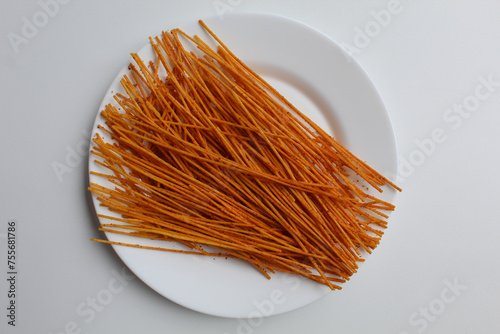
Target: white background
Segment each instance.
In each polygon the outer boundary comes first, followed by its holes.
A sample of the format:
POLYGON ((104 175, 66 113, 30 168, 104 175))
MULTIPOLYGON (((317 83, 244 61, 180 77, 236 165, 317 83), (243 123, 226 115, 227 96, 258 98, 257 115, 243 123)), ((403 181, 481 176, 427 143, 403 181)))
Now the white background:
POLYGON ((0 268, 0 328, 2 333, 383 333, 496 333, 500 327, 499 249, 500 139, 500 36, 499 5, 497 1, 289 1, 265 0, 105 1, 71 1, 50 7, 50 15, 39 14, 48 1, 2 1, 0 5, 0 155, 0 268), (296 19, 316 28, 347 48, 375 83, 387 107, 394 126, 400 160, 400 185, 404 188, 381 245, 344 288, 298 310, 252 323, 195 313, 161 297, 127 271, 118 285, 115 274, 126 269, 110 247, 88 241, 96 235, 96 221, 87 192, 87 155, 80 155, 67 162, 68 152, 85 150, 97 109, 111 81, 128 60, 128 54, 141 48, 149 36, 209 16, 247 12, 277 14, 296 19), (7 324, 6 232, 9 219, 17 220, 17 315, 15 328, 7 324), (98 295, 112 298, 91 312, 90 303, 98 295), (25 25, 42 19, 37 31, 26 31, 25 25), (69 167, 59 178, 53 167, 59 163, 69 167), (393 14, 383 22, 380 15, 383 11, 393 14))

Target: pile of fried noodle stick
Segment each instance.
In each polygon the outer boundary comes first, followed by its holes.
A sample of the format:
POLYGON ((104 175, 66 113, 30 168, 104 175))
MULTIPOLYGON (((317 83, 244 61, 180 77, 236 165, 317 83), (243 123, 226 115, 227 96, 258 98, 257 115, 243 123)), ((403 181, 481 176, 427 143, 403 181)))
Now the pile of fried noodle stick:
POLYGON ((269 279, 274 272, 298 274, 337 290, 357 270, 362 251, 371 252, 378 244, 387 224, 387 212, 395 209, 393 205, 378 199, 357 182, 361 179, 370 188, 382 191, 383 185, 401 190, 350 152, 293 106, 273 88, 235 56, 204 23, 200 23, 218 45, 214 50, 197 36, 192 37, 177 29, 163 33, 150 41, 158 60, 146 63, 136 54, 132 55, 136 64, 129 65, 130 74, 123 77, 121 83, 127 94, 115 94, 116 107, 109 103, 101 113, 106 125, 98 127, 110 140, 98 134, 93 139, 91 154, 97 163, 107 169, 107 173, 91 172, 110 181, 110 188, 91 182, 89 190, 96 195, 100 204, 116 214, 99 216, 110 223, 101 223, 100 230, 143 238, 180 242, 190 248, 152 247, 140 243, 136 244, 94 239, 99 242, 175 252, 236 258, 250 263, 269 279), (186 42, 199 49, 198 53, 186 50, 186 42))

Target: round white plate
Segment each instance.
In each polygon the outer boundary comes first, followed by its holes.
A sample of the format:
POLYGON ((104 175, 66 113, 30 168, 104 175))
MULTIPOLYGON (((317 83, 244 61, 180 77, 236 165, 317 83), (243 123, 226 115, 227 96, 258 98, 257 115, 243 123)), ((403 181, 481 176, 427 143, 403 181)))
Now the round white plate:
MULTIPOLYGON (((298 22, 283 17, 257 14, 238 14, 212 18, 203 20, 236 55, 277 88, 286 97, 321 127, 331 133, 345 146, 380 172, 397 174, 397 154, 393 130, 386 110, 376 89, 362 68, 339 45, 317 30, 298 22)), ((286 274, 276 273, 270 281, 250 265, 234 259, 216 258, 114 246, 115 250, 123 261, 137 276, 158 293, 175 302, 188 308, 211 315, 240 318, 251 318, 283 313, 306 305, 331 292, 327 287, 309 280, 286 274)), ((126 66, 114 80, 101 105, 101 111, 107 103, 113 103, 113 95, 122 91, 119 81, 128 71, 126 66)), ((208 37, 197 22, 181 27, 189 35, 197 34, 206 41, 208 37)), ((119 235, 107 234, 108 240, 137 243, 138 241, 119 235)), ((144 60, 154 56, 148 44, 139 53, 144 60)), ((109 214, 108 210, 99 206, 95 196, 92 196, 97 213, 109 214)), ((383 199, 390 201, 394 200, 394 191, 389 190, 383 194, 383 199)), ((89 170, 103 171, 94 162, 92 154, 89 163, 89 170)), ((105 184, 103 178, 90 175, 90 182, 105 184)), ((94 137, 98 125, 104 122, 98 114, 94 127, 94 137)), ((147 242, 152 245, 157 245, 155 241, 147 242)))

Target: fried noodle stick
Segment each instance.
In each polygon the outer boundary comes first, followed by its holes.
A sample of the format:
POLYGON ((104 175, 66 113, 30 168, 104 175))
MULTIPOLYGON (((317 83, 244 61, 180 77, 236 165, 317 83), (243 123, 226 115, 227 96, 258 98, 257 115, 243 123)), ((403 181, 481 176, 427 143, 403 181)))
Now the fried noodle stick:
POLYGON ((114 223, 101 223, 100 230, 139 238, 137 244, 95 239, 91 240, 105 243, 165 251, 212 256, 237 258, 252 264, 268 278, 277 271, 300 275, 337 289, 355 273, 362 258, 361 251, 371 252, 378 244, 386 226, 387 212, 394 210, 394 205, 369 194, 374 190, 382 193, 382 186, 402 190, 350 152, 298 110, 272 87, 234 55, 201 20, 202 26, 219 45, 215 50, 197 36, 190 37, 178 28, 150 40, 156 56, 156 62, 145 63, 137 54, 132 54, 135 64, 129 65, 130 75, 122 77, 121 84, 127 94, 115 94, 118 108, 109 103, 101 113, 106 126, 99 126, 100 133, 93 138, 92 154, 96 163, 109 172, 90 172, 109 181, 109 188, 92 182, 88 190, 96 195, 100 204, 115 214, 98 216, 114 223), (170 247, 152 247, 140 243, 141 239, 173 241, 186 245, 190 250, 181 250, 170 247), (201 55, 186 50, 186 43, 197 47, 201 55))

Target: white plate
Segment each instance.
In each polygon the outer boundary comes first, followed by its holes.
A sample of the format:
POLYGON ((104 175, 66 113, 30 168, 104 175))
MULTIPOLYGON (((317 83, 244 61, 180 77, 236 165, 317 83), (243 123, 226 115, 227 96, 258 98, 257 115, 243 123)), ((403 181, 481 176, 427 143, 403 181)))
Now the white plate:
MULTIPOLYGON (((203 20, 233 52, 281 91, 287 98, 325 130, 329 131, 345 146, 382 173, 390 172, 396 175, 397 165, 397 154, 393 130, 386 110, 376 89, 361 67, 333 41, 323 34, 303 24, 283 17, 255 14, 226 15, 222 20, 217 17, 203 20)), ((277 273, 269 280, 251 266, 234 259, 214 258, 116 246, 115 250, 122 260, 137 276, 158 293, 175 302, 188 308, 208 314, 227 317, 248 318, 265 316, 287 312, 311 303, 331 291, 325 286, 302 278, 277 273)), ((100 110, 107 104, 113 102, 112 95, 122 91, 118 81, 127 71, 126 66, 113 82, 101 105, 100 110)), ((197 34, 204 39, 208 38, 197 22, 181 28, 190 35, 197 34)), ((138 243, 121 235, 107 234, 110 240, 138 243)), ((151 47, 147 45, 139 52, 143 58, 152 57, 151 47)), ((100 208, 94 195, 93 199, 97 213, 110 214, 106 209, 100 208)), ((90 175, 90 182, 105 184, 104 179, 90 175)), ((384 194, 384 199, 390 201, 394 200, 394 191, 389 191, 384 194)), ((88 170, 100 170, 91 157, 88 170)), ((98 114, 92 135, 103 121, 98 114)))

